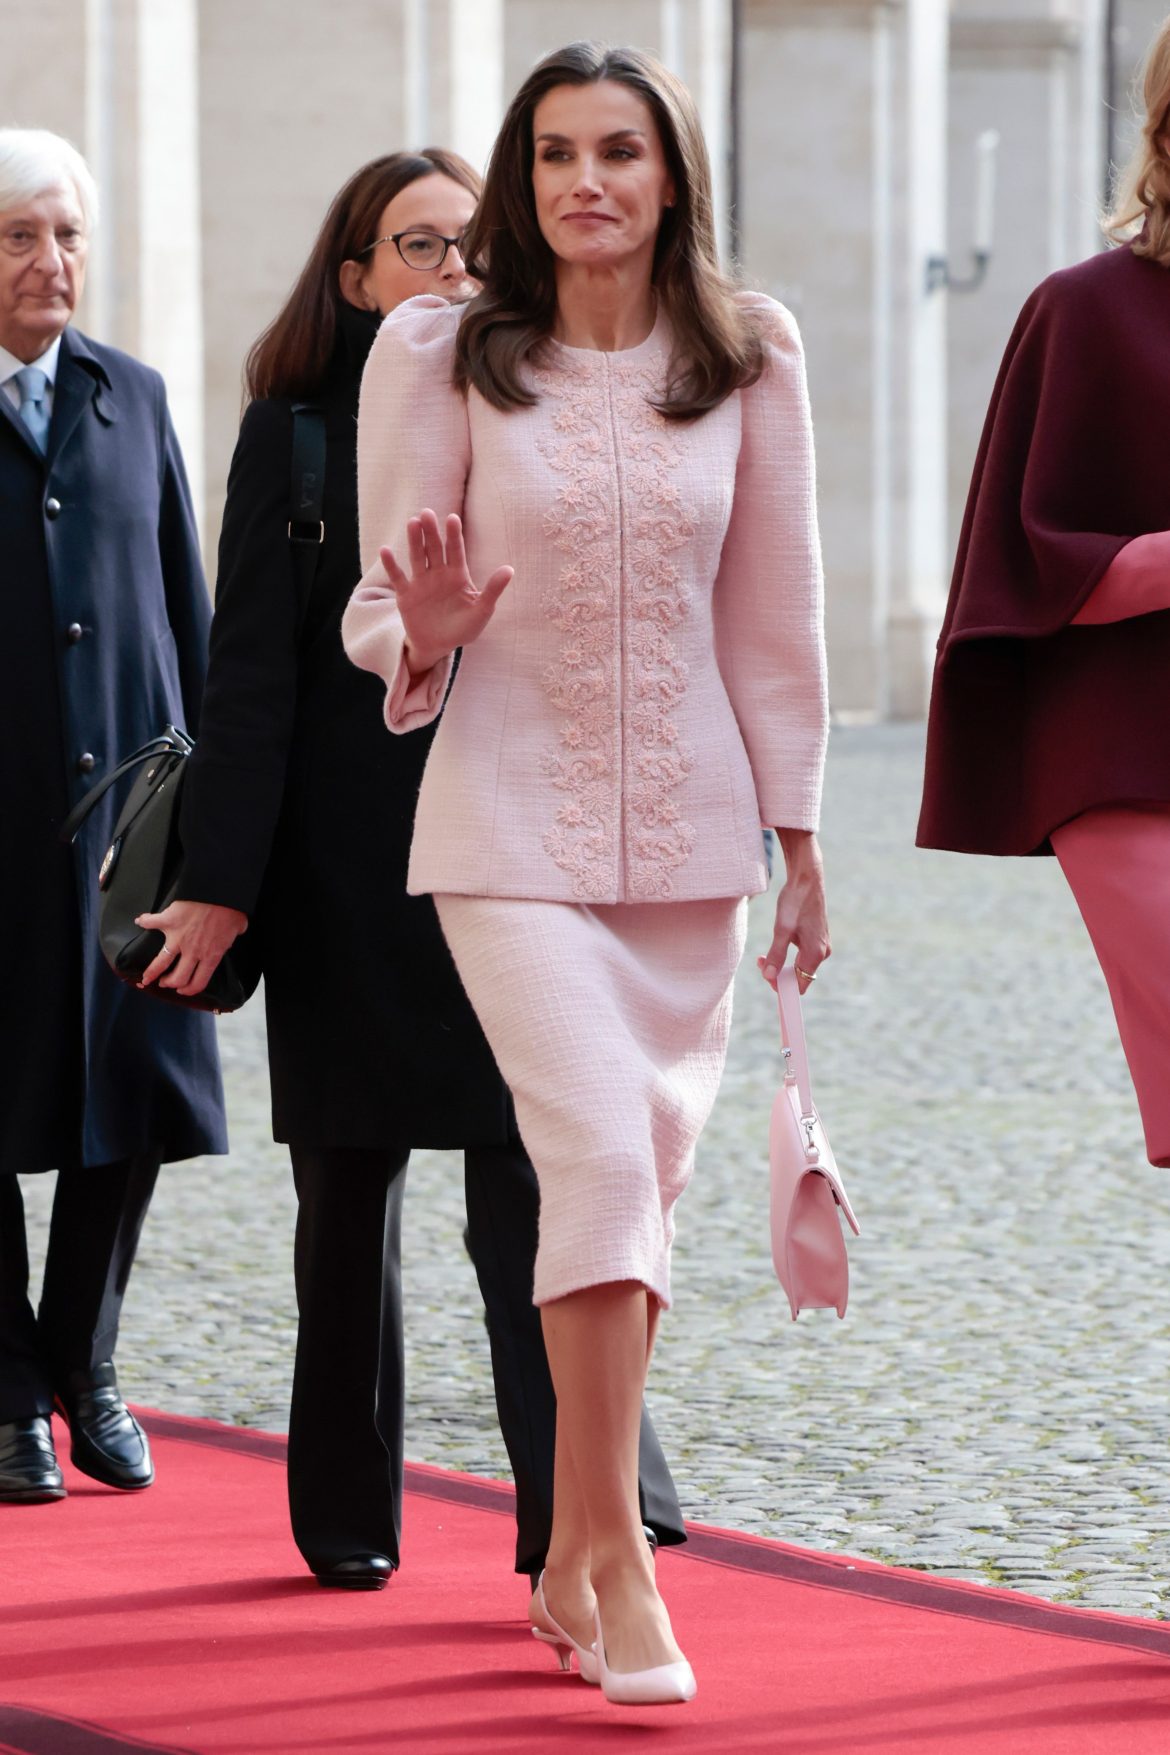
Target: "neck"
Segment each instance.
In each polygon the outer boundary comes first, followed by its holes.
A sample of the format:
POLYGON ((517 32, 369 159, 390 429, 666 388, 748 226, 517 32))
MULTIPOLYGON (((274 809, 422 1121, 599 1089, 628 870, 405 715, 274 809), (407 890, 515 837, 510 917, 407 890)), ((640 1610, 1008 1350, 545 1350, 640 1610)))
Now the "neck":
POLYGON ((654 326, 657 300, 650 279, 649 264, 603 268, 562 262, 557 264, 557 313, 553 331, 555 338, 569 346, 606 351, 626 351, 646 340, 654 326))

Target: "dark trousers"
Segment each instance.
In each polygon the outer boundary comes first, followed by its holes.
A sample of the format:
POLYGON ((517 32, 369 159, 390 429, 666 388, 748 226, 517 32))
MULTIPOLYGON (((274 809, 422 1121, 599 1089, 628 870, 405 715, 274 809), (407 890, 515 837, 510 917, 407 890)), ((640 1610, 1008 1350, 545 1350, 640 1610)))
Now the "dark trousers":
POLYGON ((39 1310, 35 1315, 29 1295, 29 1265, 23 1200, 17 1176, 0 1174, 0 1423, 52 1413, 54 1391, 70 1371, 88 1371, 113 1357, 124 1294, 160 1166, 157 1157, 137 1157, 108 1165, 66 1169, 58 1172, 39 1310))
MULTIPOLYGON (((295 1252, 299 1325, 289 1430, 288 1479, 293 1538, 315 1571, 360 1552, 381 1552, 398 1565, 401 1527, 404 1414, 403 1327, 400 1260, 401 1211, 409 1152, 293 1148, 291 1154, 299 1204, 295 1252)), ((516 1572, 529 1574, 543 1566, 551 1529, 556 1402, 544 1350, 539 1311, 531 1304, 539 1206, 535 1173, 522 1147, 516 1145, 467 1148, 464 1154, 469 1246, 485 1305, 499 1422, 515 1480, 517 1525, 516 1572)), ((643 1518, 665 1545, 686 1540, 675 1488, 648 1415, 643 1411, 640 1465, 643 1518)))

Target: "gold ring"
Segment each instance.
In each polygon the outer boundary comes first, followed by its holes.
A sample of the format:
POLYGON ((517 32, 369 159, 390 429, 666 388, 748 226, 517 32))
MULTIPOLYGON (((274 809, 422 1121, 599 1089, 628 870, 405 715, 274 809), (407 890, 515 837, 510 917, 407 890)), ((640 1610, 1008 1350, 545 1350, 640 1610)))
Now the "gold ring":
POLYGON ((799 966, 794 964, 794 971, 797 976, 806 979, 811 982, 818 978, 815 973, 806 971, 799 966))

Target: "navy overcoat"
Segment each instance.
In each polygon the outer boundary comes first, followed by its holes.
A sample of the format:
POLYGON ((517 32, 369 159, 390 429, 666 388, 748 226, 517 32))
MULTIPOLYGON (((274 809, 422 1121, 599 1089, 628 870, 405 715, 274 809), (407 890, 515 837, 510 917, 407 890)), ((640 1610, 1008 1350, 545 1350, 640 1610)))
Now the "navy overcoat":
POLYGON ((172 1007, 122 984, 105 966, 96 935, 97 869, 128 782, 114 788, 90 818, 72 850, 58 843, 57 829, 73 803, 113 765, 172 721, 195 733, 210 614, 187 483, 159 375, 132 359, 67 328, 62 335, 47 456, 40 456, 7 398, 0 394, 0 813, 0 1174, 102 1164, 153 1151, 166 1161, 227 1148, 213 1018, 172 1007))

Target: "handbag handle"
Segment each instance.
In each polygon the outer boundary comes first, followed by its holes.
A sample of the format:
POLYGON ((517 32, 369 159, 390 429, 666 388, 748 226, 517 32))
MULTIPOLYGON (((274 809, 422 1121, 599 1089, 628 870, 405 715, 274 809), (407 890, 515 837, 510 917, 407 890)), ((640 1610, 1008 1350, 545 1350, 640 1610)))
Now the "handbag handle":
POLYGON ((795 1076, 803 1116, 813 1116, 814 1110, 798 980, 792 965, 785 965, 780 969, 777 979, 777 994, 779 1007, 782 1047, 785 1063, 785 1076, 795 1076))
POLYGON ((118 779, 152 756, 172 753, 188 754, 194 746, 185 733, 174 726, 168 726, 165 732, 152 739, 118 764, 81 798, 69 813, 59 829, 58 839, 67 845, 73 841, 86 819, 103 796, 118 779))

